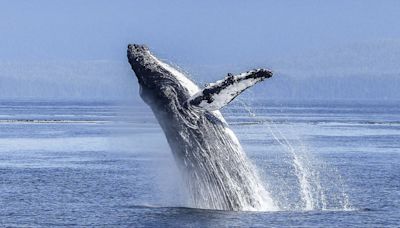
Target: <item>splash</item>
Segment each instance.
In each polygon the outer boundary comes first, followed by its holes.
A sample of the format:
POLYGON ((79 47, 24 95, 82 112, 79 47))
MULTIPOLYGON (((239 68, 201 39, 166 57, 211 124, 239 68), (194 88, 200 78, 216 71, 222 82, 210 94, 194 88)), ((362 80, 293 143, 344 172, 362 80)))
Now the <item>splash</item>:
MULTIPOLYGON (((247 211, 275 211, 280 209, 275 204, 270 194, 265 188, 256 170, 247 157, 235 135, 230 129, 222 124, 216 124, 201 120, 205 116, 199 116, 199 121, 204 122, 195 127, 205 128, 197 131, 192 131, 189 124, 187 130, 180 132, 180 137, 186 140, 189 147, 185 149, 185 155, 183 158, 183 163, 179 163, 183 179, 188 191, 189 205, 196 208, 224 210, 247 211), (200 131, 201 137, 193 137, 200 131)), ((181 116, 183 118, 188 115, 185 114, 181 116)))
POLYGON ((352 210, 348 195, 345 190, 345 184, 342 177, 336 169, 326 164, 320 159, 315 158, 310 150, 289 125, 288 132, 283 133, 280 126, 278 127, 271 118, 263 116, 262 118, 257 116, 251 106, 241 99, 238 99, 238 103, 245 109, 252 122, 260 123, 268 129, 267 132, 279 146, 279 155, 282 168, 268 167, 273 170, 267 170, 266 177, 267 182, 270 182, 268 186, 275 186, 269 189, 279 207, 284 210, 352 210), (290 139, 286 136, 291 135, 290 139))

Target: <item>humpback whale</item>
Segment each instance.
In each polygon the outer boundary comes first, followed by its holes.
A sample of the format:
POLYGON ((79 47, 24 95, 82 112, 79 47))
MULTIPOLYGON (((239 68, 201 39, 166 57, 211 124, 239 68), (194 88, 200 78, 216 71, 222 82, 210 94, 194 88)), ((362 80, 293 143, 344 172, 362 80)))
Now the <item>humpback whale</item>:
POLYGON ((128 60, 138 80, 140 88, 140 96, 150 107, 164 132, 178 167, 182 171, 183 179, 188 189, 191 206, 198 208, 226 210, 273 210, 277 209, 261 181, 259 176, 244 152, 237 138, 225 120, 219 110, 230 102, 247 88, 272 76, 272 71, 265 69, 256 69, 236 75, 229 74, 224 78, 201 89, 183 73, 159 59, 145 45, 129 44, 127 54, 128 60))

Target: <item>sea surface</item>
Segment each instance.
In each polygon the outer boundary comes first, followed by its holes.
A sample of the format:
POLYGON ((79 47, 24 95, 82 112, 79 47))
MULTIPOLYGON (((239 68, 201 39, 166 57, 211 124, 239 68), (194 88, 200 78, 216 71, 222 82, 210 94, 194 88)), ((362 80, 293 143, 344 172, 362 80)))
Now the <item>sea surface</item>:
POLYGON ((131 104, 88 102, 54 102, 0 101, 0 227, 68 227, 73 226, 100 227, 223 227, 227 226, 260 227, 300 226, 305 227, 400 227, 400 102, 336 101, 279 101, 246 99, 237 101, 221 111, 237 136, 280 211, 263 211, 243 212, 210 210, 191 207, 187 200, 187 195, 164 135, 149 108, 142 104, 131 104))

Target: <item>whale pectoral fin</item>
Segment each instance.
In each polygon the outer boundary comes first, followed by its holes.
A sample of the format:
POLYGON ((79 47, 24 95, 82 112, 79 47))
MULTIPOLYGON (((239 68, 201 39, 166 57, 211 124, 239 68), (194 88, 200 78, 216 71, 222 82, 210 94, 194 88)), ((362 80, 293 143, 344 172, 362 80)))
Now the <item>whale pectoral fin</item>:
POLYGON ((210 111, 218 110, 232 101, 232 100, 246 89, 263 80, 272 76, 273 73, 271 71, 264 69, 256 69, 237 75, 233 75, 229 73, 227 77, 214 83, 212 83, 207 86, 201 91, 195 94, 188 100, 188 104, 189 104, 195 107, 204 109, 210 111))

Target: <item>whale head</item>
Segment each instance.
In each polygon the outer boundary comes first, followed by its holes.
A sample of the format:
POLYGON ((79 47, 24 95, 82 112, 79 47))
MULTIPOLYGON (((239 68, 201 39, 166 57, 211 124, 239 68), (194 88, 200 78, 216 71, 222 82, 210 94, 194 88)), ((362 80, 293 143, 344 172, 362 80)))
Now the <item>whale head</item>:
POLYGON ((140 94, 142 98, 147 104, 151 105, 155 103, 167 104, 172 101, 175 103, 184 103, 191 96, 198 92, 199 88, 182 73, 174 68, 155 57, 145 45, 129 44, 127 54, 129 62, 138 80, 140 87, 140 94))
POLYGON ((184 74, 175 68, 160 60, 152 54, 145 45, 131 44, 128 47, 128 59, 131 66, 134 71, 140 86, 140 94, 143 100, 151 107, 167 111, 172 109, 186 112, 186 108, 193 108, 197 110, 215 111, 220 109, 229 103, 245 90, 259 82, 271 77, 273 73, 270 70, 261 68, 252 70, 236 75, 228 73, 228 76, 221 80, 210 84, 201 90, 184 74))

